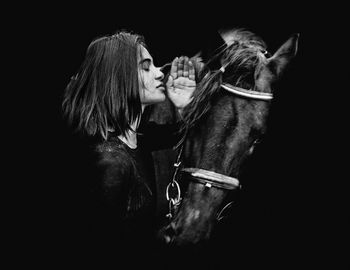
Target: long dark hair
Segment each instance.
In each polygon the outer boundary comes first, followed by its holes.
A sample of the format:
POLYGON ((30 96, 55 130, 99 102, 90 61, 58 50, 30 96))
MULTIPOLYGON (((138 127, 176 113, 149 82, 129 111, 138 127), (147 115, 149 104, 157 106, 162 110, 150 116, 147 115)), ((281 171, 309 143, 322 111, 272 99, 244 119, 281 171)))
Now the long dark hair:
POLYGON ((109 129, 113 129, 118 135, 121 134, 125 136, 127 131, 131 130, 130 124, 134 122, 141 116, 142 112, 139 92, 138 57, 141 53, 140 49, 140 45, 146 47, 143 37, 133 33, 125 31, 120 31, 113 35, 100 37, 92 41, 88 47, 85 58, 76 75, 72 77, 65 90, 62 105, 62 111, 68 122, 76 128, 76 130, 84 132, 90 135, 100 135, 107 141, 109 129))

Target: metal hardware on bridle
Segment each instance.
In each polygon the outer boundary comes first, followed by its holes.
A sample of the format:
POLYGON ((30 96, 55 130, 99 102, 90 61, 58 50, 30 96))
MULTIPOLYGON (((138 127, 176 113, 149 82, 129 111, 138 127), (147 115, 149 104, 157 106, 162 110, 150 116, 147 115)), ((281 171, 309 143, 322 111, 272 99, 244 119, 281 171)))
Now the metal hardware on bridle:
POLYGON ((170 219, 172 218, 177 208, 180 204, 181 200, 181 190, 178 182, 177 181, 178 174, 180 170, 181 162, 181 156, 183 148, 182 144, 177 157, 176 163, 174 163, 175 170, 173 176, 172 181, 167 185, 166 190, 166 198, 169 203, 169 211, 167 215, 165 216, 170 219), (170 188, 171 189, 176 192, 172 192, 175 194, 170 195, 170 188))
MULTIPOLYGON (((188 173, 191 179, 197 182, 203 184, 207 188, 211 188, 213 187, 228 190, 232 190, 241 189, 241 185, 238 179, 233 177, 228 176, 211 171, 195 168, 182 168, 182 172, 188 173)), ((216 216, 217 221, 221 221, 225 217, 224 214, 226 210, 230 208, 234 201, 231 201, 224 206, 216 216)))

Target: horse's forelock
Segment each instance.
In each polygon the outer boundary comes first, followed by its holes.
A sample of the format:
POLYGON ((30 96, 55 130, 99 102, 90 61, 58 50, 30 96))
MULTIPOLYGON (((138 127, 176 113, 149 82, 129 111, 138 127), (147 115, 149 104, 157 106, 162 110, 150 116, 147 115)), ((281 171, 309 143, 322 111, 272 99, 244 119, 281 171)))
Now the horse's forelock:
POLYGON ((222 62, 227 71, 224 77, 225 81, 233 85, 244 88, 250 88, 254 86, 254 76, 256 68, 258 68, 264 60, 263 52, 266 51, 266 44, 259 36, 245 29, 234 29, 224 34, 226 42, 228 40, 227 46, 223 52, 222 62))

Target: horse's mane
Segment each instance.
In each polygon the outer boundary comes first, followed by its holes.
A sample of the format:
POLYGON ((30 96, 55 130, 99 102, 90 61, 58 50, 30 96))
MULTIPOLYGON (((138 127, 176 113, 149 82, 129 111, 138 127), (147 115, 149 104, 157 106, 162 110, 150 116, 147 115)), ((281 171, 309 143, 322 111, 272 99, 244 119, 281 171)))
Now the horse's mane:
POLYGON ((261 63, 267 60, 263 54, 267 54, 266 45, 262 39, 253 33, 244 29, 240 28, 238 29, 225 30, 220 32, 221 36, 225 39, 226 43, 219 48, 217 53, 212 58, 205 62, 199 73, 199 81, 195 92, 194 92, 192 101, 186 107, 184 111, 184 125, 187 129, 195 124, 211 107, 210 100, 220 89, 220 85, 224 82, 229 83, 232 85, 248 89, 253 88, 255 83, 255 75, 261 63), (209 68, 211 62, 219 57, 223 69, 213 70, 209 68))

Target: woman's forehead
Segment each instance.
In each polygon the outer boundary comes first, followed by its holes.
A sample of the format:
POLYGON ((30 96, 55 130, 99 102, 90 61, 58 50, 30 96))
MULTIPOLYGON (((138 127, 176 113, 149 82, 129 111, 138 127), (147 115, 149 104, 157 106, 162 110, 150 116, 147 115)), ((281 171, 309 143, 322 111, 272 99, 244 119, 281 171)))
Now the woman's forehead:
POLYGON ((150 54, 146 48, 144 46, 140 45, 140 52, 139 57, 141 57, 140 61, 141 60, 148 59, 153 60, 150 54))

